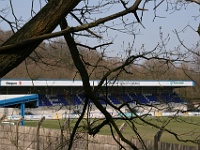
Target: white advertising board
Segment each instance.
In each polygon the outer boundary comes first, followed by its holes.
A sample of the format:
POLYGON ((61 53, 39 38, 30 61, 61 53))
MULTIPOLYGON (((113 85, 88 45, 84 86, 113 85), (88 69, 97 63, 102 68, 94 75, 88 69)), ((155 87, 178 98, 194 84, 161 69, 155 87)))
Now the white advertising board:
MULTIPOLYGON (((80 80, 74 80, 76 81, 70 80, 19 80, 5 79, 1 79, 1 86, 73 86, 82 86, 82 81, 80 80)), ((118 80, 116 81, 108 81, 107 84, 107 86, 143 86, 141 87, 148 86, 177 86, 194 86, 194 82, 192 81, 143 81, 125 80, 118 80)), ((95 81, 90 81, 90 85, 92 86, 96 86, 98 85, 100 81, 98 80, 93 80, 95 81)), ((106 85, 105 81, 103 85, 104 86, 106 85)))

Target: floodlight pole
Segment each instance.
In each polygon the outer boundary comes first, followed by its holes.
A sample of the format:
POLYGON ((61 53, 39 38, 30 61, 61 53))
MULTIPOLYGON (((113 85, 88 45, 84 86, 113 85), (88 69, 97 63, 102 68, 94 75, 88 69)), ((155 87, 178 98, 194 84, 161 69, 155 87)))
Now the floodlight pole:
MULTIPOLYGON (((21 113, 20 113, 23 118, 24 118, 25 114, 25 103, 21 103, 20 108, 21 113)), ((20 124, 22 126, 24 126, 24 119, 23 119, 20 124)))

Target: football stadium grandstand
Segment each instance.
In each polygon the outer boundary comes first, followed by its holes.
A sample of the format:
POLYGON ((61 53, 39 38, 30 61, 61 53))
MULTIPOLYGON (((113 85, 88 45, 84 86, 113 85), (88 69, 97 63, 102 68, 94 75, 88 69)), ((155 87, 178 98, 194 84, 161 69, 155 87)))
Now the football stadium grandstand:
MULTIPOLYGON (((0 95, 6 97, 0 99, 0 101, 4 101, 0 106, 4 108, 4 112, 0 112, 1 113, 5 113, 5 108, 10 107, 14 108, 18 108, 23 107, 23 109, 28 108, 32 111, 28 113, 36 115, 53 114, 54 108, 63 108, 61 113, 58 116, 58 111, 56 117, 61 118, 65 117, 70 114, 72 117, 76 117, 76 113, 81 111, 83 105, 85 100, 82 87, 82 80, 49 80, 43 79, 39 80, 21 79, 0 79, 0 95), (21 94, 21 97, 13 98, 9 98, 10 95, 16 96, 21 94), (33 100, 28 99, 30 96, 34 96, 37 95, 33 100), (22 96, 29 96, 22 102, 22 96), (6 100, 10 102, 10 103, 5 105, 6 100), (12 104, 11 102, 13 101, 19 101, 12 104)), ((97 95, 100 99, 102 106, 103 104, 113 116, 121 115, 117 112, 116 112, 107 106, 107 100, 109 100, 112 104, 117 105, 124 103, 129 103, 131 107, 136 108, 138 113, 148 113, 152 115, 164 115, 164 113, 152 108, 151 106, 155 105, 160 108, 166 107, 172 109, 178 109, 186 111, 187 109, 187 102, 174 92, 174 89, 194 86, 194 81, 145 81, 123 80, 116 81, 108 81, 104 83, 101 90, 97 95), (141 108, 136 106, 145 106, 141 108)), ((91 117, 101 117, 102 115, 92 104, 91 100, 90 102, 92 107, 91 112, 91 117)), ((99 84, 99 80, 90 81, 90 84, 94 87, 99 84)), ((129 116, 131 112, 125 107, 121 110, 129 116)), ((27 114, 21 108, 22 115, 27 114)), ((51 115, 50 118, 56 118, 51 115)), ((14 114, 12 110, 12 115, 14 114)))

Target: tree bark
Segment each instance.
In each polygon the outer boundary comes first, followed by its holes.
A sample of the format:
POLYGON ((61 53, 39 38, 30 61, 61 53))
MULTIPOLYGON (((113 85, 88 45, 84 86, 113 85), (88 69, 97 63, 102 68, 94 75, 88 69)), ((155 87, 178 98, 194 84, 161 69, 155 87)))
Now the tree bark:
MULTIPOLYGON (((79 4, 80 0, 51 0, 38 12, 39 13, 35 16, 18 31, 9 39, 3 44, 1 45, 3 46, 16 43, 20 41, 41 35, 48 34, 46 33, 51 33, 66 15, 74 8, 79 4)), ((0 54, 0 77, 2 77, 5 75, 14 68, 18 66, 25 58, 29 56, 42 41, 43 40, 38 40, 36 41, 35 41, 31 44, 26 44, 18 46, 14 48, 9 49, 0 54)))

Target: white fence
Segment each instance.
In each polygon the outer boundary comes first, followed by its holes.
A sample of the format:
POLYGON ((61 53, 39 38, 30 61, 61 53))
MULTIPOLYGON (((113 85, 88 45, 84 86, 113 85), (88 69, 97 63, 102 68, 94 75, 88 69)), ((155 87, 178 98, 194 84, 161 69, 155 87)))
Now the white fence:
MULTIPOLYGON (((25 115, 24 118, 26 120, 39 120, 43 117, 48 120, 49 119, 56 119, 73 118, 78 118, 79 116, 79 114, 68 113, 64 113, 60 115, 54 114, 37 115, 25 115)), ((155 113, 149 113, 150 116, 200 116, 200 112, 184 112, 186 113, 178 112, 159 112, 155 113)), ((94 113, 90 113, 90 117, 93 118, 102 118, 105 116, 100 112, 92 112, 94 113)), ((21 116, 19 115, 10 115, 6 117, 8 118, 6 119, 11 120, 17 120, 21 119, 21 116)), ((114 117, 120 117, 124 116, 122 114, 112 113, 110 114, 114 117)), ((126 113, 124 114, 128 117, 134 116, 134 114, 132 113, 126 113)), ((136 113, 140 116, 145 114, 147 113, 136 113)))

